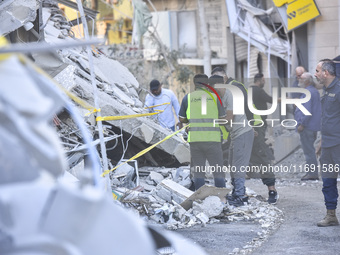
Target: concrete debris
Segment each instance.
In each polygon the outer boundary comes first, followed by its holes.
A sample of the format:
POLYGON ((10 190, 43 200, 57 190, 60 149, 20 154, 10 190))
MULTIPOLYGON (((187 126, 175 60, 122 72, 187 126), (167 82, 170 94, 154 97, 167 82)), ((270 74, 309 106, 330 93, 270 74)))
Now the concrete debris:
MULTIPOLYGON (((138 82, 128 69, 115 60, 109 58, 99 50, 92 48, 95 83, 98 89, 98 102, 102 116, 134 115, 149 112, 143 108, 144 104, 138 97, 141 89, 138 82)), ((43 29, 35 28, 40 34, 40 41, 53 45, 74 42, 75 38, 67 19, 54 1, 44 1, 40 12, 36 12, 40 5, 39 1, 33 0, 25 1, 19 0, 17 1, 5 1, 0 12, 0 16, 14 24, 4 25, 0 24, 0 33, 5 34, 38 19, 42 19, 43 29)), ((85 48, 75 47, 73 48, 64 48, 46 53, 31 53, 35 63, 53 77, 65 88, 94 107, 94 95, 88 56, 85 48)), ((111 155, 122 154, 121 147, 126 147, 127 153, 132 156, 153 144, 158 142, 170 134, 169 130, 164 128, 157 123, 153 117, 139 117, 123 120, 109 121, 104 123, 110 125, 112 130, 119 134, 124 133, 124 136, 130 136, 130 146, 119 144, 108 157, 115 164, 120 160, 111 155)), ((139 159, 146 165, 155 165, 179 166, 190 161, 190 154, 188 145, 181 139, 179 135, 175 135, 159 145, 139 159)), ((86 122, 96 125, 94 114, 84 117, 86 122)), ((90 110, 79 107, 79 111, 85 116, 90 110)), ((96 136, 98 131, 92 129, 92 135, 96 136)), ((29 36, 19 35, 24 39, 29 36)), ((22 31, 30 35, 31 32, 22 31)))
POLYGON ((154 130, 149 127, 143 123, 140 127, 140 132, 141 132, 145 142, 148 143, 150 143, 151 142, 154 135, 154 130))
POLYGON ((162 174, 155 172, 151 172, 149 176, 147 177, 156 184, 158 185, 159 184, 164 180, 164 178, 162 174))
MULTIPOLYGON (((190 227, 197 224, 205 225, 220 222, 252 221, 257 222, 262 226, 257 238, 234 253, 246 252, 259 245, 280 223, 283 217, 283 212, 273 206, 261 201, 254 191, 247 190, 247 194, 251 196, 249 205, 236 208, 228 205, 225 200, 226 194, 230 192, 230 188, 217 188, 210 186, 204 186, 196 192, 189 190, 191 184, 190 167, 170 168, 135 168, 126 163, 111 174, 112 195, 118 202, 151 221, 163 225, 169 229, 176 229, 190 227), (140 183, 136 180, 139 173, 140 183)), ((139 84, 130 72, 118 62, 107 57, 98 51, 93 50, 94 60, 95 83, 98 89, 99 104, 102 116, 132 115, 147 112, 139 98, 139 84)), ((85 49, 68 48, 46 55, 33 54, 36 63, 51 75, 66 89, 77 95, 92 106, 94 101, 89 62, 85 49), (51 57, 54 61, 48 61, 51 57)), ((124 151, 123 156, 115 161, 119 164, 128 149, 127 143, 130 139, 124 139, 124 134, 129 136, 134 142, 135 148, 132 155, 170 135, 170 131, 157 124, 154 119, 147 117, 143 117, 119 121, 111 121, 104 123, 104 134, 111 137, 117 135, 114 130, 118 130, 121 141, 116 136, 111 150, 115 150, 119 141, 124 151)), ((86 158, 83 152, 76 149, 82 146, 82 137, 78 129, 65 110, 53 119, 59 135, 63 142, 64 147, 67 151, 68 163, 72 173, 77 177, 81 177, 80 170, 86 168, 86 158)), ((174 136, 158 146, 156 152, 150 151, 145 158, 155 165, 181 165, 190 161, 190 152, 187 144, 178 136, 174 136)), ((44 40, 51 44, 64 43, 74 39, 67 20, 61 15, 57 5, 49 4, 42 7, 42 18, 44 26, 44 40)), ((24 8, 15 13, 10 11, 6 22, 14 17, 20 21, 8 25, 8 31, 3 31, 4 24, 0 26, 0 32, 7 33, 35 18, 36 9, 28 11, 24 8), (26 16, 20 20, 18 16, 26 16)), ((290 140, 291 133, 288 135, 280 134, 274 145, 282 143, 290 145, 290 152, 296 141, 290 140)), ((94 115, 84 117, 93 138, 97 135, 94 115)), ((84 116, 89 110, 78 107, 79 112, 84 116)), ((8 1, 8 3, 22 3, 26 1, 8 1)), ((0 17, 6 14, 4 8, 0 13, 0 17)), ((48 106, 39 108, 48 111, 48 106)), ((281 144, 279 152, 285 147, 281 144)), ((286 157, 281 155, 276 159, 286 157)))
POLYGON ((114 193, 120 192, 121 197, 120 202, 126 206, 134 210, 138 210, 140 216, 144 217, 151 223, 160 224, 165 228, 172 230, 187 228, 197 225, 206 226, 206 224, 212 224, 220 222, 227 224, 240 221, 255 222, 259 225, 261 230, 254 239, 243 247, 231 254, 247 254, 263 243, 268 237, 283 221, 283 212, 274 206, 267 203, 264 198, 258 195, 252 190, 247 187, 246 192, 249 197, 249 204, 239 207, 229 206, 226 202, 225 195, 231 191, 231 187, 225 188, 217 188, 209 185, 205 185, 195 192, 189 190, 179 184, 184 179, 190 178, 190 174, 189 167, 171 168, 158 168, 144 167, 140 169, 140 184, 144 189, 141 191, 131 190, 124 188, 118 188, 113 190, 114 193), (146 184, 147 180, 151 181, 151 177, 154 176, 166 178, 157 185, 155 181, 149 182, 153 184, 146 184))
POLYGON ((169 202, 173 200, 178 203, 180 204, 188 198, 193 194, 193 192, 177 183, 171 180, 167 179, 165 180, 164 180, 156 187, 155 192, 158 196, 169 202))
MULTIPOLYGON (((120 181, 121 182, 117 184, 120 186, 132 189, 139 185, 139 179, 136 173, 136 172, 135 168, 128 164, 123 164, 123 165, 119 167, 115 170, 111 176, 111 179, 119 179, 120 181)), ((123 162, 119 162, 118 165, 119 165, 123 162)))
POLYGON ((226 196, 231 190, 232 189, 224 188, 217 188, 213 186, 209 185, 205 185, 201 187, 196 191, 189 197, 184 201, 183 201, 181 205, 187 210, 191 208, 194 201, 201 200, 203 200, 210 196, 217 196, 222 202, 226 202, 226 196))
POLYGON ((200 203, 195 201, 193 203, 193 211, 194 215, 195 215, 202 212, 203 213, 209 218, 211 218, 217 216, 221 214, 223 210, 223 205, 219 197, 215 196, 209 196, 200 203))
POLYGON ((16 30, 25 25, 25 30, 28 30, 33 27, 32 23, 36 18, 36 11, 38 8, 38 4, 36 0, 8 0, 6 1, 1 1, 0 6, 1 4, 0 13, 0 18, 1 22, 0 33, 5 35, 15 30, 16 30))
POLYGON ((187 188, 190 188, 192 184, 192 182, 190 176, 190 169, 186 169, 182 167, 179 168, 174 171, 176 172, 172 172, 172 175, 175 181, 181 185, 187 188))
POLYGON ((234 249, 232 253, 228 254, 249 254, 262 244, 271 234, 274 231, 280 226, 283 221, 283 212, 276 207, 265 202, 262 202, 257 199, 252 197, 250 200, 250 205, 236 208, 228 208, 225 212, 225 216, 227 216, 230 221, 239 221, 241 220, 258 222, 261 227, 261 231, 257 232, 257 237, 253 238, 253 240, 249 242, 243 247, 234 249))

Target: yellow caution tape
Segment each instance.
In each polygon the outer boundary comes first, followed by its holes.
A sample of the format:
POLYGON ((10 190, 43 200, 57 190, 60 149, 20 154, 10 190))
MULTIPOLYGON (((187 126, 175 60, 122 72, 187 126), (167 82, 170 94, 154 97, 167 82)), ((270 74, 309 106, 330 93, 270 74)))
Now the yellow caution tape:
POLYGON ((150 113, 138 114, 130 115, 116 116, 112 116, 98 117, 97 116, 96 121, 105 121, 116 120, 120 120, 134 118, 140 117, 147 116, 155 115, 163 112, 163 110, 157 110, 157 112, 150 113))
POLYGON ((167 103, 164 103, 157 105, 146 107, 143 109, 148 109, 160 106, 168 104, 170 104, 170 102, 165 102, 167 103))
POLYGON ((93 113, 97 112, 101 112, 101 111, 100 107, 99 109, 97 109, 96 108, 90 112, 85 114, 85 116, 88 116, 93 113))
POLYGON ((101 177, 103 177, 111 172, 115 170, 121 166, 143 155, 148 152, 155 147, 165 141, 169 139, 173 136, 180 132, 182 130, 189 126, 190 124, 185 126, 173 133, 167 136, 162 140, 156 143, 145 149, 140 152, 123 163, 113 168, 114 169, 104 171, 101 175, 101 177))
MULTIPOLYGON (((6 47, 8 44, 8 42, 6 38, 2 36, 0 36, 0 47, 6 47)), ((0 61, 4 60, 10 57, 12 55, 8 53, 4 54, 0 54, 0 61)))

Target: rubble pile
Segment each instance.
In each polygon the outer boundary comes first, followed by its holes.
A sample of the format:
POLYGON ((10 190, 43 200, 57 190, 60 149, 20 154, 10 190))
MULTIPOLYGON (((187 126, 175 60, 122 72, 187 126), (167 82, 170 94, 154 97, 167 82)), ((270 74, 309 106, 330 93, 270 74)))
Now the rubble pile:
MULTIPOLYGON (((225 199, 225 193, 223 197, 219 194, 215 195, 213 193, 222 188, 217 188, 207 185, 195 192, 188 189, 191 185, 189 167, 173 168, 154 168, 144 167, 139 169, 139 185, 132 189, 120 187, 116 187, 112 190, 115 197, 125 206, 139 214, 139 216, 146 218, 150 223, 159 224, 168 229, 174 230, 183 228, 187 228, 197 225, 205 226, 206 224, 221 223, 231 224, 234 222, 256 222, 261 226, 261 230, 254 239, 241 249, 237 249, 234 254, 246 254, 260 245, 283 221, 283 212, 274 206, 267 203, 264 198, 258 195, 253 191, 247 188, 246 193, 250 197, 249 204, 239 207, 229 206, 225 199), (188 201, 198 193, 202 188, 210 190, 203 199, 195 199, 188 207, 188 201)), ((222 191, 229 193, 231 189, 227 188, 222 191)))
MULTIPOLYGON (((88 124, 94 138, 99 135, 95 127, 97 123, 95 113, 100 111, 101 116, 127 116, 148 113, 139 97, 139 93, 142 89, 138 82, 128 69, 117 61, 109 58, 97 48, 93 47, 89 48, 72 46, 66 46, 70 44, 75 45, 79 40, 74 35, 72 28, 74 24, 68 20, 56 1, 48 0, 41 1, 32 0, 28 1, 12 1, 8 3, 7 7, 0 10, 0 16, 6 16, 6 25, 0 25, 1 34, 7 35, 12 43, 19 42, 23 44, 35 41, 45 45, 51 45, 51 50, 42 52, 38 50, 39 46, 36 42, 37 51, 33 50, 28 53, 35 64, 41 68, 64 88, 85 102, 85 106, 78 102, 78 110, 88 124), (100 109, 94 109, 96 95, 100 109), (91 63, 88 53, 90 49, 93 61, 91 63), (92 73, 94 73, 94 80, 92 85, 92 73), (94 92, 94 85, 97 89, 97 93, 94 92), (24 18, 17 20, 19 16, 24 18)), ((113 130, 114 134, 103 134, 109 137, 117 134, 125 136, 118 140, 120 144, 114 154, 122 156, 131 156, 153 144, 158 142, 171 133, 158 124, 156 116, 133 117, 128 119, 102 121, 107 128, 113 130), (128 139, 131 146, 124 145, 128 139)), ((175 135, 159 145, 153 150, 142 156, 141 161, 154 166, 164 165, 177 167, 190 161, 188 145, 179 136, 175 135)), ((62 123, 58 127, 66 149, 71 150, 76 146, 84 144, 80 137, 73 142, 65 131, 67 128, 63 123, 73 128, 74 126, 66 115, 61 116, 57 115, 62 123)), ((120 158, 112 160, 114 165, 120 158)))

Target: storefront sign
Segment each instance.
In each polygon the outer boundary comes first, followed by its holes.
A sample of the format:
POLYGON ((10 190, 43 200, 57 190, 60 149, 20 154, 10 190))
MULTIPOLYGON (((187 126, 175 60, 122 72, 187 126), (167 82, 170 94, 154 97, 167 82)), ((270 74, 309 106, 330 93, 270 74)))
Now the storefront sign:
POLYGON ((286 5, 286 15, 284 16, 280 13, 283 19, 288 21, 287 23, 283 22, 287 24, 287 30, 290 31, 317 17, 321 15, 321 14, 314 0, 273 0, 274 4, 278 7, 283 7, 281 6, 286 5))

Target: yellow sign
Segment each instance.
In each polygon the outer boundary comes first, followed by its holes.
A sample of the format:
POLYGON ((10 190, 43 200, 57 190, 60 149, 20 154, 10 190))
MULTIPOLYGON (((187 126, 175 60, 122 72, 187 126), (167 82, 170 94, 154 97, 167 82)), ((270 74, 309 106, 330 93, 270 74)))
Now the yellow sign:
POLYGON ((283 5, 288 3, 290 1, 286 0, 273 0, 274 3, 276 7, 281 7, 283 5))
POLYGON ((285 4, 287 4, 287 16, 288 22, 287 27, 288 31, 289 31, 296 28, 301 25, 319 16, 320 16, 320 12, 317 7, 314 1, 315 0, 273 0, 274 4, 278 7, 280 7, 285 4))

